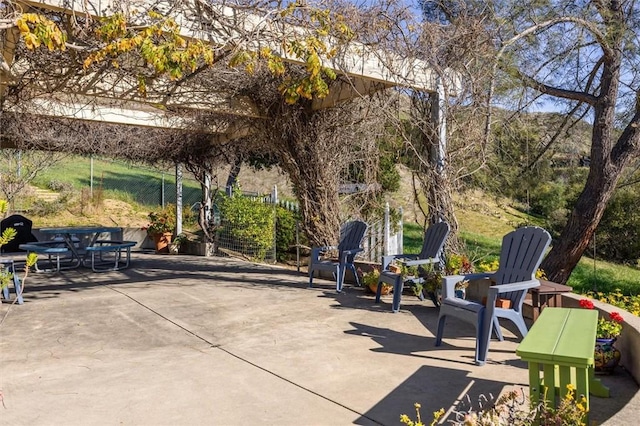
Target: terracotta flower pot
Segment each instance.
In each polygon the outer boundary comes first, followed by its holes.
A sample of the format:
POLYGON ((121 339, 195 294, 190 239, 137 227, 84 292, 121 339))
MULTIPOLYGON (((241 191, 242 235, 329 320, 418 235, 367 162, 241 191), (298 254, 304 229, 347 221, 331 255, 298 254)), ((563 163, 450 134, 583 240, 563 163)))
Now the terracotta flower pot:
POLYGON ((153 234, 152 238, 153 238, 155 245, 156 253, 168 253, 169 251, 168 247, 171 241, 172 237, 172 233, 164 233, 160 234, 153 234))
POLYGON ((388 268, 389 271, 393 273, 399 274, 402 272, 402 268, 400 266, 394 265, 389 265, 388 268))
MULTIPOLYGON (((392 287, 388 285, 382 284, 381 283, 382 287, 381 294, 384 295, 390 294, 392 289, 392 287)), ((368 286, 369 290, 375 294, 376 294, 377 288, 377 284, 369 284, 368 286)))

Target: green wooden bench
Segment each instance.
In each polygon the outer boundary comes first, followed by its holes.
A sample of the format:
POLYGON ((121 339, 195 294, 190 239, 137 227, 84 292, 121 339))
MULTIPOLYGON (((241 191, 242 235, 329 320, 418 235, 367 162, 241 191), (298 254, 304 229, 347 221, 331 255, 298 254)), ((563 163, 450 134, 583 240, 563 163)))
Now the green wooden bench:
POLYGON ((533 405, 537 405, 542 397, 546 399, 551 406, 557 407, 556 397, 561 398, 566 395, 568 383, 575 386, 577 397, 583 395, 586 399, 587 410, 589 407, 589 394, 601 397, 609 397, 609 390, 594 376, 594 353, 598 316, 598 311, 594 310, 546 307, 543 311, 517 349, 515 353, 529 364, 529 382, 530 398, 533 405))

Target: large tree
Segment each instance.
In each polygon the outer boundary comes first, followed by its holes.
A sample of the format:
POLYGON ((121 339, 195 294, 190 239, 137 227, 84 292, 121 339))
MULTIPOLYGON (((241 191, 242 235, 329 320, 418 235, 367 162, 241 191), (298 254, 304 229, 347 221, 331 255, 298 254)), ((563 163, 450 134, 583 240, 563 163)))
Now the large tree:
POLYGON ((637 30, 640 26, 640 5, 634 1, 597 1, 565 3, 556 2, 508 5, 496 11, 502 19, 497 31, 502 40, 496 62, 497 70, 522 84, 534 96, 544 95, 540 100, 568 106, 568 113, 574 119, 586 118, 592 125, 589 173, 584 187, 572 209, 566 225, 542 265, 550 280, 565 283, 587 247, 623 172, 633 159, 640 157, 640 39, 637 30))
MULTIPOLYGON (((533 105, 551 107, 567 115, 541 152, 545 151, 563 139, 557 136, 580 120, 587 120, 592 126, 590 146, 590 169, 584 188, 573 206, 566 225, 542 265, 549 279, 565 284, 593 236, 607 204, 627 166, 640 156, 640 41, 638 33, 640 26, 640 5, 635 0, 557 1, 540 2, 534 0, 515 3, 509 1, 487 2, 483 0, 426 0, 422 2, 427 19, 447 27, 481 25, 484 36, 478 38, 492 54, 492 58, 482 57, 483 69, 492 71, 485 79, 468 79, 485 90, 487 103, 485 141, 489 146, 496 125, 500 122, 491 110, 498 106, 520 113, 528 113, 533 105)), ((514 168, 526 169, 532 164, 513 164, 514 168)))

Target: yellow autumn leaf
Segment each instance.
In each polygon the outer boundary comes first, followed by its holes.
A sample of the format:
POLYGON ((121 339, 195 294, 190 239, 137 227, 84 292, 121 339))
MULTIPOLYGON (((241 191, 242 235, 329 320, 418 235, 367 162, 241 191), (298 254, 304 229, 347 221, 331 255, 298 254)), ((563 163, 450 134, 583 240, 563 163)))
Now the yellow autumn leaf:
POLYGON ((18 29, 23 33, 27 33, 31 31, 30 30, 27 24, 24 19, 18 19, 17 24, 18 29))

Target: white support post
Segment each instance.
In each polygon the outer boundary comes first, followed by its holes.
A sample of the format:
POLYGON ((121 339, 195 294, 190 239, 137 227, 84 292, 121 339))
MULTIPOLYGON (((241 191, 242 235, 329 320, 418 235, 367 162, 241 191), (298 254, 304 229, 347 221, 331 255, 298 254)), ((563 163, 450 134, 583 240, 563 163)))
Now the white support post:
POLYGON ((386 203, 385 208, 384 216, 383 241, 383 255, 389 255, 391 250, 390 245, 390 210, 389 203, 386 203))
POLYGON ((399 216, 400 216, 398 224, 398 231, 396 235, 397 246, 397 250, 396 253, 401 254, 403 254, 403 210, 401 207, 399 210, 399 216))
POLYGON ((176 163, 175 166, 176 188, 176 221, 175 236, 182 234, 182 226, 183 196, 182 192, 183 186, 183 182, 182 163, 176 163))
POLYGON ((440 173, 444 172, 446 152, 446 112, 447 108, 446 97, 444 87, 440 78, 437 78, 437 92, 433 94, 432 111, 432 121, 436 128, 436 133, 438 140, 438 148, 434 159, 436 166, 436 171, 440 173))

